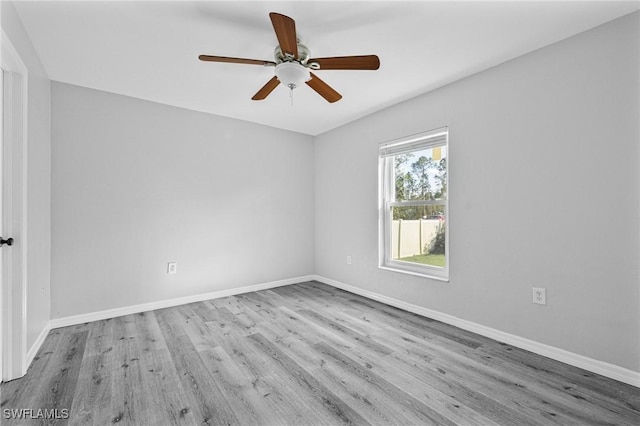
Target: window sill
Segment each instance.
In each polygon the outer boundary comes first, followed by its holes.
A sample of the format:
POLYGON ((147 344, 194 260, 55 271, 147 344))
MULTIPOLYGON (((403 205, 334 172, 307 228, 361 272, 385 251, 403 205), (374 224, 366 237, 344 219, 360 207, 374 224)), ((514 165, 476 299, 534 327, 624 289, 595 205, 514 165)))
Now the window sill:
POLYGON ((411 270, 403 268, 386 265, 380 265, 379 268, 383 270, 400 273, 436 280, 444 282, 449 282, 449 276, 440 276, 433 274, 431 274, 427 271, 423 271, 425 272, 419 271, 411 270))

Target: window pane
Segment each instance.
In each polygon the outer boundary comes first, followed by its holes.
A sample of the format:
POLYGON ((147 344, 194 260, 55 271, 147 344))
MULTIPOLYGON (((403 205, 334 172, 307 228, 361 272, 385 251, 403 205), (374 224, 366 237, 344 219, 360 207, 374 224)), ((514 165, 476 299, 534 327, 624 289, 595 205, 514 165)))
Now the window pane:
POLYGON ((390 253, 392 259, 396 260, 439 267, 445 267, 445 209, 443 205, 431 205, 429 206, 412 206, 392 207, 391 242, 390 253))
POLYGON ((380 247, 379 253, 380 267, 388 270, 448 281, 450 264, 448 259, 449 243, 446 239, 448 234, 448 190, 447 186, 448 150, 448 128, 442 128, 437 130, 418 135, 409 136, 379 145, 379 175, 380 207, 379 211, 380 247))
POLYGON ((437 147, 419 150, 411 153, 398 155, 394 156, 395 201, 416 200, 435 200, 446 199, 447 153, 447 146, 437 147))

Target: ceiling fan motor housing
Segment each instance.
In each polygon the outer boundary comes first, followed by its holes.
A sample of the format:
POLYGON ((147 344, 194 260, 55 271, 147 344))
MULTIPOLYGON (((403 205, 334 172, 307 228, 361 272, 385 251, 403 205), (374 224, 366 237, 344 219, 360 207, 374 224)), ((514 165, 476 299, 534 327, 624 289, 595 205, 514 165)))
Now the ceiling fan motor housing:
POLYGON ((298 58, 296 59, 291 55, 282 52, 281 46, 276 46, 274 51, 274 55, 276 63, 288 62, 295 61, 305 65, 310 57, 310 52, 308 48, 304 45, 298 42, 297 44, 298 52, 298 58))

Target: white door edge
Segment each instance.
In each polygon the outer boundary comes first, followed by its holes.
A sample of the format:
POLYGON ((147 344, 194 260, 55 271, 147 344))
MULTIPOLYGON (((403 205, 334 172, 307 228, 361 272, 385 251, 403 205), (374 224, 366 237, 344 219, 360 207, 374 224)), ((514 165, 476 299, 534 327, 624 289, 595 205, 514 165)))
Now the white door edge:
POLYGON ((6 33, 2 30, 0 61, 4 79, 3 132, 3 215, 3 238, 13 237, 16 241, 13 247, 0 247, 0 254, 3 258, 1 311, 2 343, 0 347, 2 354, 2 380, 6 381, 21 377, 26 373, 27 335, 27 276, 26 272, 27 234, 25 215, 27 210, 26 184, 27 160, 28 70, 6 33))

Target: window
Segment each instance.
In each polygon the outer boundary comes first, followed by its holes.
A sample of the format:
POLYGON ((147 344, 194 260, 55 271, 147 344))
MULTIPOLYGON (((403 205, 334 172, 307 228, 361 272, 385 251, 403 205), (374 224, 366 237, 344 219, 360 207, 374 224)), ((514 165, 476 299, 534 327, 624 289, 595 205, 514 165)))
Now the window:
POLYGON ((445 280, 448 280, 449 263, 448 188, 448 128, 442 128, 435 130, 383 143, 379 145, 380 207, 380 267, 386 269, 445 280))

